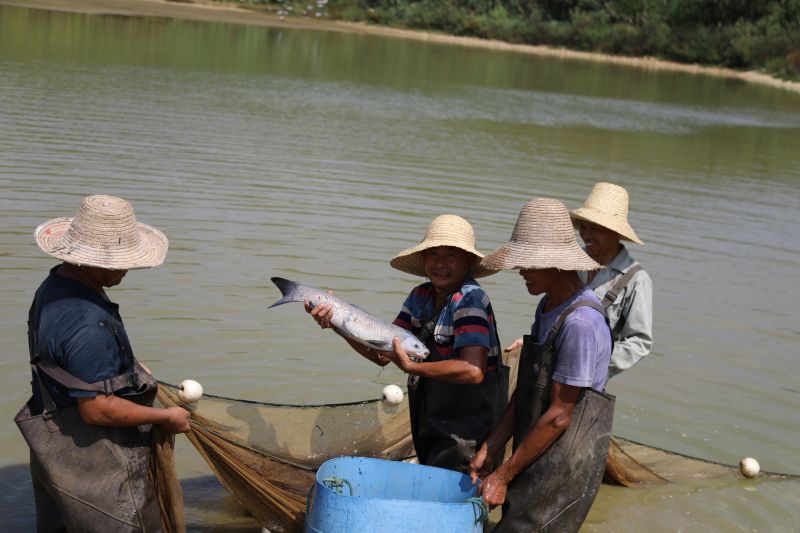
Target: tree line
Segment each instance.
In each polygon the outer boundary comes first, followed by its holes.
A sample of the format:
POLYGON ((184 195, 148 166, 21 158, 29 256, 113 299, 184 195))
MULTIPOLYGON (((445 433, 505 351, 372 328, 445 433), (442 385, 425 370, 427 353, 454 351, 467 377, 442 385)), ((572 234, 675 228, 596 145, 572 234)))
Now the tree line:
POLYGON ((651 56, 684 63, 694 63, 750 70, 760 70, 789 79, 800 79, 800 0, 302 0, 246 0, 252 4, 259 4, 285 14, 298 14, 441 32, 459 36, 469 36, 525 44, 555 46, 578 50, 630 56, 651 56))

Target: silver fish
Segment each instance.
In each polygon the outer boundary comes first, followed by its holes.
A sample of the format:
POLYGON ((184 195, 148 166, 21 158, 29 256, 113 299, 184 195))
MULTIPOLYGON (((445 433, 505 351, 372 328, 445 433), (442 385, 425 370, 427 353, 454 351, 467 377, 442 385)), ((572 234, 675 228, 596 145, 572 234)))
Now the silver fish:
POLYGON ((273 307, 291 302, 309 302, 312 308, 323 303, 330 304, 333 308, 332 325, 344 335, 367 347, 381 351, 393 351, 392 341, 394 337, 399 337, 403 348, 410 356, 419 359, 425 359, 429 354, 428 347, 410 332, 400 327, 377 318, 358 307, 348 303, 325 291, 279 277, 272 277, 271 281, 278 287, 283 296, 269 307, 273 307))

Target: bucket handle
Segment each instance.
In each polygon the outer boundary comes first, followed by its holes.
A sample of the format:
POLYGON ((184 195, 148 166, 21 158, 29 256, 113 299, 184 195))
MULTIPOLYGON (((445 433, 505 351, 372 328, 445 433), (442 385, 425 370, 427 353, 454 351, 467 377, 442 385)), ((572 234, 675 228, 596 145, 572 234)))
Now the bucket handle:
POLYGON ((465 500, 465 503, 469 503, 473 504, 473 511, 475 515, 475 524, 481 523, 487 521, 489 516, 489 511, 488 507, 486 503, 482 497, 470 497, 465 500), (477 506, 478 513, 475 513, 475 509, 477 506))
POLYGON ((340 495, 342 495, 342 489, 345 484, 348 486, 350 492, 350 496, 353 496, 354 491, 351 483, 347 479, 334 477, 330 477, 328 478, 323 478, 322 481, 329 489, 334 490, 340 495))

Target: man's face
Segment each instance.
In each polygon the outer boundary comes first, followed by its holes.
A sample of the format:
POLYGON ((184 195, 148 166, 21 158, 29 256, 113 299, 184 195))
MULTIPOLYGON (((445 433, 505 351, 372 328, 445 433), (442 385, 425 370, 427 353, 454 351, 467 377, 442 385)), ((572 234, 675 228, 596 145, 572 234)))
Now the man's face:
POLYGON ((100 282, 103 287, 112 287, 120 284, 127 272, 127 270, 107 270, 103 269, 99 271, 100 277, 100 282))
POLYGON ((425 272, 435 288, 442 290, 451 290, 456 288, 467 278, 474 261, 474 256, 456 247, 442 246, 428 249, 423 252, 424 266, 425 272))
POLYGON ((587 254, 596 261, 601 262, 601 258, 609 260, 615 256, 619 248, 620 237, 617 233, 611 230, 593 223, 584 221, 579 221, 577 226, 580 236, 585 245, 587 254))
POLYGON ((519 272, 524 281, 529 294, 534 295, 539 295, 548 292, 553 286, 557 279, 557 271, 552 267, 547 269, 521 269, 519 272))

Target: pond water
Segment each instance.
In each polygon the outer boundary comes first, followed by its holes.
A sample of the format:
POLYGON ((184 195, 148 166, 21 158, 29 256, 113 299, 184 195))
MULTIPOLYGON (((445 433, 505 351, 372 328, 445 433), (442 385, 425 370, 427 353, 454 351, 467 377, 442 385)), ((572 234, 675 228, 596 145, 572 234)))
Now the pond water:
MULTIPOLYGON (((131 272, 110 297, 118 302, 136 353, 163 381, 199 380, 210 393, 254 400, 294 403, 331 403, 378 397, 384 384, 405 382, 398 369, 379 369, 356 356, 337 335, 317 329, 298 304, 266 309, 280 295, 268 278, 275 275, 326 288, 384 318, 393 319, 415 279, 388 266, 392 255, 418 242, 431 218, 446 211, 467 217, 476 228, 479 249, 487 253, 507 241, 521 205, 534 196, 552 196, 576 209, 598 180, 624 185, 631 194, 631 224, 647 245, 629 247, 654 280, 654 354, 609 383, 617 398, 614 434, 677 452, 734 465, 745 455, 758 457, 764 470, 800 474, 800 333, 796 279, 800 250, 797 230, 800 195, 800 95, 738 81, 354 34, 162 19, 79 15, 0 6, 0 289, 4 306, 0 310, 0 412, 7 422, 0 429, 0 522, 19 531, 33 528, 33 504, 27 469, 27 448, 10 419, 30 393, 24 321, 34 291, 55 261, 37 250, 32 230, 45 219, 73 214, 85 194, 121 195, 133 202, 139 220, 160 227, 170 237, 170 252, 162 268, 131 272)), ((604 487, 583 531, 795 531, 800 519, 800 482, 754 480, 695 483, 637 491, 604 487)), ((185 482, 190 529, 198 531, 259 531, 222 490, 186 439, 178 438, 179 473, 185 482)), ((513 272, 480 280, 491 296, 504 345, 529 328, 536 303, 513 272)))

